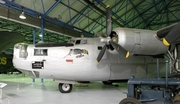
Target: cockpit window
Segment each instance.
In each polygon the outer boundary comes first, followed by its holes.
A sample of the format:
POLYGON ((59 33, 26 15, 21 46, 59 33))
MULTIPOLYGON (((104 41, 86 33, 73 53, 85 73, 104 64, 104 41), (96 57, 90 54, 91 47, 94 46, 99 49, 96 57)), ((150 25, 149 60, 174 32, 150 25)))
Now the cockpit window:
POLYGON ((87 40, 81 40, 81 44, 87 44, 87 40))
POLYGON ((71 39, 67 42, 70 43, 74 43, 76 41, 72 39, 71 39))
POLYGON ((87 40, 83 39, 75 40, 77 39, 73 40, 75 39, 72 39, 68 41, 68 43, 72 43, 77 45, 78 44, 87 44, 87 40))
POLYGON ((76 40, 76 44, 80 44, 81 40, 76 40))
POLYGON ((34 49, 34 55, 37 56, 47 56, 48 55, 47 50, 48 49, 34 49))
POLYGON ((76 40, 76 44, 87 44, 87 40, 76 40))

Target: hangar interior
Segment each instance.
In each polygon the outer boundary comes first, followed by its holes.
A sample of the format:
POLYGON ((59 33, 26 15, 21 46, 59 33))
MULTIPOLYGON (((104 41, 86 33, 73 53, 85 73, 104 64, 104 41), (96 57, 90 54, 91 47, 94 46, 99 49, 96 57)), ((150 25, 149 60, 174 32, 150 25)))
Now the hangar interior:
MULTIPOLYGON (((1 43, 4 43, 8 40, 12 38, 16 38, 17 35, 14 33, 21 33, 24 37, 20 42, 35 44, 41 41, 48 43, 53 43, 66 42, 72 37, 91 37, 102 36, 106 37, 106 6, 110 4, 110 12, 112 20, 112 29, 118 27, 132 28, 152 30, 158 30, 171 25, 180 21, 180 0, 0 0, 0 33, 1 37, 9 37, 5 39, 1 38, 1 43), (22 13, 23 12, 27 19, 20 19, 19 17, 22 13), (15 34, 16 36, 11 36, 10 33, 15 34)), ((83 87, 75 87, 74 92, 69 94, 60 94, 56 87, 57 85, 51 80, 47 80, 45 79, 43 84, 41 83, 39 78, 34 84, 30 78, 26 78, 21 75, 11 74, 13 75, 0 74, 1 81, 8 84, 3 90, 3 96, 4 96, 1 100, 1 104, 58 104, 59 102, 63 104, 93 104, 117 104, 122 99, 127 96, 122 92, 127 92, 126 83, 118 83, 119 87, 115 86, 104 86, 97 82, 90 83, 90 85, 83 87)), ((5 50, 3 49, 13 48, 14 43, 11 45, 7 45, 7 42, 6 45, 2 44, 0 46, 1 51, 5 50)))
POLYGON ((37 34, 43 33, 45 41, 50 40, 55 41, 54 38, 58 40, 67 40, 66 38, 70 36, 76 37, 80 37, 82 35, 89 37, 93 37, 95 35, 105 35, 106 29, 106 5, 110 5, 111 10, 112 24, 112 28, 120 27, 135 28, 142 29, 157 30, 170 25, 178 22, 180 14, 179 11, 179 4, 180 6, 179 0, 170 0, 172 1, 167 0, 163 1, 151 0, 142 1, 130 0, 120 0, 122 1, 116 0, 111 1, 109 0, 76 0, 72 1, 68 0, 54 0, 50 1, 46 0, 35 0, 33 1, 29 0, 25 1, 19 0, 1 0, 1 8, 0 15, 2 19, 0 25, 1 29, 16 31, 21 33, 26 36, 25 41, 32 41, 33 32, 34 28, 37 28, 37 34), (19 16, 23 11, 27 18, 24 20, 19 18, 19 16), (42 32, 40 31, 43 29, 51 33, 42 32))

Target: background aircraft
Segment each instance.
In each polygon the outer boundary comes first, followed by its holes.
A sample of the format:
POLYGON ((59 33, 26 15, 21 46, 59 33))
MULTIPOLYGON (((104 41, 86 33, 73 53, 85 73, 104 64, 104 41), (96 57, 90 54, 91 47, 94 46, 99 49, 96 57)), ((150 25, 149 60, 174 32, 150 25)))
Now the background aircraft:
POLYGON ((6 55, 7 51, 2 51, 4 52, 0 54, 0 73, 6 73, 15 71, 15 67, 14 69, 12 62, 13 54, 12 56, 13 53, 8 52, 8 55, 7 53, 6 55))
MULTIPOLYGON (((41 44, 31 45, 23 43, 19 43, 14 46, 14 50, 13 63, 14 67, 27 75, 37 78, 50 78, 59 83, 59 88, 60 92, 65 93, 69 93, 72 89, 72 84, 75 84, 76 81, 80 82, 89 81, 101 81, 105 84, 109 84, 115 81, 129 79, 132 75, 138 77, 156 77, 156 58, 160 58, 160 69, 165 69, 165 61, 163 58, 168 54, 169 58, 172 58, 174 62, 170 66, 176 66, 178 58, 177 52, 178 53, 177 47, 176 45, 169 47, 165 46, 157 37, 158 36, 165 32, 168 33, 173 31, 173 28, 167 30, 167 28, 161 30, 161 32, 157 31, 145 30, 139 29, 121 28, 121 27, 111 30, 111 20, 110 16, 109 7, 107 7, 107 33, 108 37, 99 39, 100 38, 76 38, 72 39, 69 43, 41 44)), ((173 70, 177 70, 177 67, 170 67, 173 70)), ((161 70, 163 75, 163 70, 161 70)))
POLYGON ((19 43, 17 42, 22 42, 24 40, 24 36, 21 34, 16 32, 10 31, 0 31, 0 38, 1 36, 0 40, 1 44, 0 45, 0 49, 1 51, 6 50, 10 48, 13 48, 14 44, 19 43))
POLYGON ((13 57, 13 48, 14 44, 19 43, 17 42, 22 42, 24 40, 24 36, 23 35, 16 32, 2 31, 0 31, 0 38, 1 36, 0 41, 0 73, 6 73, 11 72, 11 73, 15 71, 19 71, 13 67, 12 59, 13 57))

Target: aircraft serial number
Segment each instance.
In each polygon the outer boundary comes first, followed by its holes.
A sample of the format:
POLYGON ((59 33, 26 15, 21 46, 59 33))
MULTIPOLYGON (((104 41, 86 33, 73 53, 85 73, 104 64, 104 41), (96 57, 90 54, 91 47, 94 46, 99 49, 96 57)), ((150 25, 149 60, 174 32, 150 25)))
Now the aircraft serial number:
POLYGON ((7 58, 5 57, 0 57, 0 65, 6 65, 7 63, 7 58))

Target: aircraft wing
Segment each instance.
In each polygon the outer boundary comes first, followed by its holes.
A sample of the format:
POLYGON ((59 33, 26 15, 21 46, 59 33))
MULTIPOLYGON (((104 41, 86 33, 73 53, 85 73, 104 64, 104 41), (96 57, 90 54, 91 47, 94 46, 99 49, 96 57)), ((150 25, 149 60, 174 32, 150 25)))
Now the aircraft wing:
POLYGON ((1 36, 0 41, 0 53, 4 50, 6 50, 10 48, 13 48, 15 44, 23 41, 24 40, 24 36, 23 35, 16 32, 2 31, 0 31, 0 38, 1 36))

